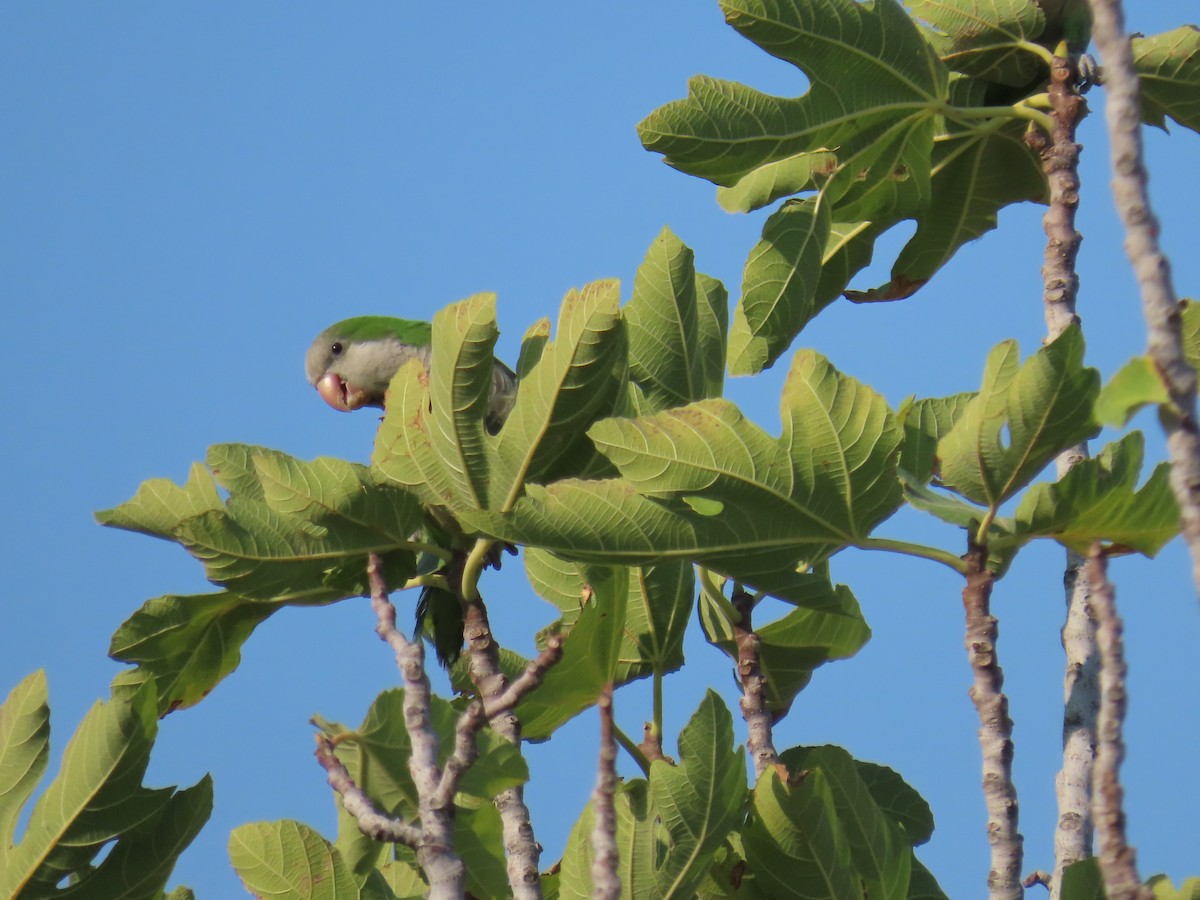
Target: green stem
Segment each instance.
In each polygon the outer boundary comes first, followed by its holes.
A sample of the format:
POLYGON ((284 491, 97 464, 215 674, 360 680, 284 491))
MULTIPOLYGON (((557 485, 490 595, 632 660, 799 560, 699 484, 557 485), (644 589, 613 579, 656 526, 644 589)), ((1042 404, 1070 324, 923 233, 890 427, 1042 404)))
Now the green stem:
POLYGON ((401 545, 403 549, 409 550, 416 554, 426 553, 437 557, 444 562, 450 561, 453 557, 453 553, 445 548, 435 544, 413 541, 406 541, 401 545))
POLYGON ((712 572, 702 567, 697 567, 698 574, 702 592, 706 599, 720 609, 730 624, 737 624, 741 619, 741 615, 729 600, 714 582, 712 572))
POLYGON ((1053 131, 1054 122, 1052 117, 1041 111, 1022 104, 1015 104, 1008 107, 967 107, 947 106, 942 113, 949 119, 967 120, 976 119, 987 119, 991 120, 1009 118, 1022 119, 1034 122, 1049 133, 1053 131))
POLYGON ((448 579, 444 575, 436 574, 427 574, 414 577, 405 582, 399 589, 404 590, 417 587, 434 587, 448 591, 451 590, 448 579))
POLYGON ((861 549, 886 551, 899 553, 929 560, 943 564, 960 574, 966 574, 966 565, 963 560, 947 551, 905 541, 883 538, 865 538, 851 545, 861 549))
POLYGON ((988 532, 996 514, 996 509, 993 508, 988 510, 983 519, 980 523, 974 539, 975 544, 982 546, 987 546, 988 532))
POLYGON ((614 723, 614 737, 624 750, 629 754, 645 776, 649 778, 650 770, 650 762, 643 752, 621 728, 614 723))
POLYGON ((478 580, 487 562, 489 553, 496 542, 483 538, 479 538, 470 552, 464 564, 462 576, 462 591, 464 600, 471 601, 478 599, 478 580))

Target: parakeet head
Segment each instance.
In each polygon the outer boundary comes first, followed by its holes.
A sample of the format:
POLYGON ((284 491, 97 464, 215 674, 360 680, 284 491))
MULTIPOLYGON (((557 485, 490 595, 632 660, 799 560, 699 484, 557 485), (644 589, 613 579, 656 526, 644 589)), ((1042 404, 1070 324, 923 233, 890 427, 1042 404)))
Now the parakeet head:
POLYGON ((307 350, 305 367, 308 380, 331 407, 343 411, 350 411, 364 406, 383 407, 385 392, 392 378, 402 365, 410 359, 419 358, 428 367, 432 332, 430 323, 383 316, 361 316, 341 321, 324 330, 307 350))

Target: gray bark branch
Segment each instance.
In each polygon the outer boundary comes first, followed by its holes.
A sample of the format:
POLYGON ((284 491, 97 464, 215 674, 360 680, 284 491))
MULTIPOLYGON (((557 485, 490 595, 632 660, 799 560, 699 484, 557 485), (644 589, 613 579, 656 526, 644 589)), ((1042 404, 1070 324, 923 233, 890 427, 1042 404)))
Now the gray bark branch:
POLYGON ((996 645, 998 634, 997 620, 990 613, 990 600, 995 576, 987 568, 987 549, 971 542, 965 557, 967 572, 963 595, 966 624, 965 646, 974 676, 974 683, 969 692, 980 719, 979 739, 982 753, 983 789, 988 818, 987 832, 991 850, 991 865, 988 877, 989 900, 1017 900, 1024 896, 1021 874, 1023 839, 1018 830, 1018 800, 1012 777, 1013 744, 1007 697, 1003 692, 1003 673, 998 661, 996 645))
POLYGON ((754 605, 753 597, 744 591, 736 591, 731 599, 741 618, 733 627, 738 656, 737 662, 738 674, 743 691, 740 707, 748 728, 747 748, 753 761, 756 779, 769 767, 778 763, 778 755, 773 743, 773 717, 766 703, 766 678, 762 672, 760 658, 760 639, 753 629, 752 616, 754 605))
POLYGON ((596 785, 592 795, 594 822, 591 838, 592 859, 591 874, 593 886, 592 896, 598 900, 617 900, 621 895, 621 883, 619 873, 619 854, 616 838, 617 827, 614 797, 617 782, 616 765, 617 747, 614 735, 613 706, 613 689, 611 683, 604 688, 597 702, 601 726, 596 785))
MULTIPOLYGON (((1080 577, 1084 559, 1078 554, 1067 550, 1064 577, 1066 618, 1061 636, 1066 660, 1064 683, 1063 765, 1055 780, 1058 811, 1054 841, 1054 871, 1045 882, 1050 888, 1050 900, 1060 900, 1063 871, 1071 864, 1092 855, 1091 776, 1095 745, 1095 719, 1099 704, 1095 640, 1088 602, 1087 578, 1080 577)), ((1049 343, 1080 319, 1076 311, 1079 285, 1076 262, 1082 237, 1075 225, 1080 198, 1079 160, 1081 148, 1075 139, 1078 124, 1087 111, 1086 103, 1075 87, 1079 76, 1073 60, 1057 56, 1052 60, 1049 96, 1054 128, 1047 144, 1042 136, 1040 150, 1049 190, 1049 206, 1042 220, 1047 239, 1043 267, 1043 305, 1049 343)), ((1056 474, 1060 480, 1073 466, 1090 455, 1087 442, 1082 442, 1056 457, 1056 474)))
POLYGON ((1181 316, 1168 262, 1158 242, 1159 224, 1153 212, 1147 191, 1148 177, 1144 162, 1141 129, 1140 90, 1120 0, 1089 0, 1094 16, 1093 37, 1102 60, 1106 100, 1106 115, 1112 151, 1114 199, 1126 231, 1125 244, 1141 293, 1148 334, 1148 352, 1165 385, 1169 400, 1160 410, 1160 418, 1167 436, 1168 456, 1171 464, 1170 483, 1180 510, 1181 529, 1191 557, 1194 583, 1200 592, 1200 430, 1198 426, 1196 398, 1197 376, 1184 355, 1181 316))
MULTIPOLYGON (((541 845, 536 841, 529 811, 524 801, 523 786, 519 785, 500 792, 494 801, 501 818, 508 878, 515 900, 541 900, 542 892, 539 868, 541 845)), ((499 647, 492 635, 485 605, 479 596, 469 601, 463 600, 464 628, 469 676, 485 709, 495 708, 509 685, 500 667, 499 647)), ((518 748, 521 743, 521 728, 519 719, 509 708, 491 718, 492 729, 518 748)), ((458 560, 451 573, 451 586, 461 598, 462 561, 458 560)))
POLYGON ((1116 611, 1114 588, 1107 578, 1107 562, 1097 544, 1087 564, 1087 578, 1090 583, 1097 624, 1098 645, 1101 659, 1101 705, 1099 717, 1099 740, 1095 767, 1094 812, 1098 830, 1099 862, 1109 900, 1153 900, 1153 891, 1142 884, 1136 869, 1136 856, 1126 837, 1123 789, 1119 781, 1119 769, 1125 754, 1122 730, 1127 703, 1126 684, 1127 669, 1123 651, 1122 623, 1116 611))

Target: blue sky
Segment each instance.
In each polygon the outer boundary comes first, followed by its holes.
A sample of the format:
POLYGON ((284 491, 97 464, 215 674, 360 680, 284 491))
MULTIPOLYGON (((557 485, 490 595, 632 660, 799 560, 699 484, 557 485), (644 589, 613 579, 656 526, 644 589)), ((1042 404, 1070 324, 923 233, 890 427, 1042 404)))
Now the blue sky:
MULTIPOLYGON (((375 417, 333 414, 303 380, 303 350, 330 321, 367 312, 426 318, 445 304, 485 289, 499 293, 500 355, 513 360, 524 328, 555 310, 567 288, 614 275, 628 287, 648 245, 665 223, 696 251, 697 266, 736 290, 762 218, 722 213, 709 185, 672 171, 640 147, 633 126, 654 107, 684 94, 686 77, 703 71, 785 95, 803 92, 803 79, 726 28, 714 1, 651 4, 349 4, 7 4, 0 7, 0 192, 0 296, 4 296, 10 389, 0 453, 7 479, 1 553, 6 577, 0 672, 3 693, 38 666, 49 672, 55 754, 119 668, 105 656, 110 633, 150 596, 205 590, 200 568, 176 546, 95 526, 91 513, 126 500, 147 477, 181 478, 211 443, 260 443, 298 455, 368 459, 375 417)), ((974 710, 969 701, 958 578, 928 563, 864 553, 835 559, 834 575, 856 591, 875 636, 855 659, 821 669, 776 733, 778 747, 831 742, 899 770, 933 805, 938 831, 920 854, 952 897, 980 896, 988 867, 974 710)), ((241 668, 201 704, 164 720, 147 782, 189 784, 211 771, 216 781, 215 815, 175 871, 204 898, 241 895, 224 848, 230 829, 243 822, 295 817, 333 835, 333 801, 312 756, 311 714, 357 724, 376 693, 397 683, 393 660, 374 636, 366 600, 280 613, 247 643, 241 668)), ((988 347, 1014 336, 1029 353, 1042 339, 1040 207, 1006 210, 999 230, 965 249, 935 281, 907 303, 828 308, 799 339, 897 403, 909 394, 936 395, 976 388, 988 347)), ((1131 698, 1126 775, 1130 825, 1142 873, 1195 874, 1199 674, 1193 662, 1200 617, 1178 540, 1152 564, 1128 560, 1112 567, 1127 628, 1131 698)), ((994 597, 1016 737, 1026 869, 1050 868, 1061 722, 1061 550, 1049 545, 1025 551, 994 597)), ((1089 362, 1107 375, 1144 346, 1144 327, 1108 191, 1108 163, 1098 91, 1084 129, 1081 295, 1089 362)), ((592 785, 596 722, 589 712, 529 754, 535 777, 528 790, 545 866, 554 861, 592 785)), ((1195 293, 1200 265, 1190 234, 1197 201, 1195 133, 1149 134, 1154 196, 1180 294, 1195 293)), ((500 642, 528 653, 534 631, 554 617, 512 564, 485 586, 500 642)), ((668 733, 676 733, 711 683, 736 710, 732 676, 723 656, 692 637, 687 670, 667 681, 668 733)), ((727 392, 755 419, 775 431, 783 364, 754 380, 733 380, 727 392)), ((1129 28, 1153 34, 1196 17, 1189 1, 1131 4, 1129 28)), ((885 530, 958 548, 961 536, 902 513, 885 530)), ((641 684, 617 694, 618 721, 635 734, 651 705, 641 684)), ((882 244, 859 286, 880 283, 899 239, 882 244)), ((1154 459, 1163 454, 1153 417, 1141 416, 1154 459)))

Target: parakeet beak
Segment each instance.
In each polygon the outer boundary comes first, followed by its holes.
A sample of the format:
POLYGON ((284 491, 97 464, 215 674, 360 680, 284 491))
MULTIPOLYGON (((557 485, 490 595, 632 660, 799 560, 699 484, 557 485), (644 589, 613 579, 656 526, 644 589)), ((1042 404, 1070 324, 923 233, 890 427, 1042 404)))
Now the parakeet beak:
POLYGON ((367 403, 365 392, 344 381, 341 377, 333 373, 327 373, 319 379, 315 386, 318 392, 328 405, 337 410, 347 412, 357 409, 367 403))

